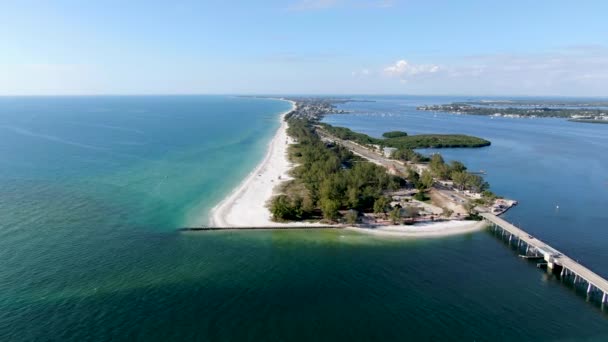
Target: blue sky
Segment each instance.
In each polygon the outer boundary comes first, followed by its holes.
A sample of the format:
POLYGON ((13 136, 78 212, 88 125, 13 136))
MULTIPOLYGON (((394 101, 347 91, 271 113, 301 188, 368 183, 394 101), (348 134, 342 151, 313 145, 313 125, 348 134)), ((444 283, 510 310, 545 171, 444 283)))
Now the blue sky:
POLYGON ((314 0, 271 1, 13 1, 0 2, 0 95, 60 94, 193 94, 206 93, 415 94, 522 95, 608 96, 608 26, 605 19, 608 8, 607 1, 510 1, 314 0))

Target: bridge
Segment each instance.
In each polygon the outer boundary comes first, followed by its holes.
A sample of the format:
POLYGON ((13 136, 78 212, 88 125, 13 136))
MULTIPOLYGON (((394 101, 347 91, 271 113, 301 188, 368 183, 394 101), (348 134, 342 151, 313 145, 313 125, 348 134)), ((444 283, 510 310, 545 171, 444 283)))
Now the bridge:
POLYGON ((587 293, 588 297, 592 297, 598 292, 601 296, 601 304, 608 304, 608 281, 546 243, 534 237, 528 233, 501 218, 489 213, 482 213, 481 215, 485 220, 491 224, 491 229, 501 232, 504 237, 508 236, 509 245, 516 242, 518 250, 523 250, 525 246, 525 253, 524 257, 529 256, 543 258, 547 264, 547 268, 559 274, 562 279, 572 279, 574 285, 577 286, 582 283, 587 284, 587 293))

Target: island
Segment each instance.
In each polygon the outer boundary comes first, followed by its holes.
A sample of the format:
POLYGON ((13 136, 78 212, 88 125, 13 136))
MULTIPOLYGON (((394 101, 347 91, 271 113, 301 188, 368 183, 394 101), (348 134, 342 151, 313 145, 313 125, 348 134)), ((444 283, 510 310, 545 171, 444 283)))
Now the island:
POLYGON ((608 104, 603 102, 550 102, 514 101, 484 101, 482 102, 457 102, 449 104, 418 106, 417 110, 423 111, 442 112, 457 114, 476 115, 498 117, 523 118, 564 118, 574 122, 601 123, 608 123, 608 109, 600 108, 608 104))
POLYGON ((480 138, 466 135, 456 134, 431 134, 409 135, 405 132, 394 131, 392 132, 385 132, 383 135, 384 139, 374 138, 362 133, 358 133, 343 127, 337 127, 324 123, 320 123, 324 130, 335 137, 345 140, 350 140, 366 146, 378 148, 387 147, 402 149, 435 148, 476 147, 482 147, 491 145, 490 141, 480 138))
POLYGON ((268 205, 274 221, 281 223, 301 222, 335 224, 375 233, 396 234, 420 231, 422 226, 437 227, 463 227, 452 231, 461 232, 479 228, 480 212, 503 213, 517 202, 500 198, 489 190, 489 185, 478 172, 470 172, 461 162, 446 163, 439 153, 427 157, 413 150, 418 148, 465 147, 476 148, 490 145, 490 141, 480 138, 463 135, 410 135, 400 131, 386 132, 382 138, 376 138, 341 127, 336 127, 319 121, 323 116, 336 112, 331 99, 316 99, 309 101, 298 97, 294 109, 284 117, 288 125, 287 134, 293 141, 288 148, 288 158, 294 166, 289 173, 290 178, 281 183, 268 205))
POLYGON ((489 185, 483 178, 484 171, 472 171, 458 161, 446 162, 440 154, 424 155, 414 149, 432 147, 438 148, 455 147, 480 148, 490 145, 490 141, 481 138, 462 135, 411 135, 401 131, 386 132, 379 139, 342 127, 336 127, 322 122, 323 116, 345 114, 336 105, 354 100, 346 98, 297 97, 279 99, 291 102, 291 109, 279 115, 280 126, 268 146, 267 153, 263 160, 233 192, 212 209, 208 226, 195 229, 349 229, 364 233, 405 237, 426 237, 466 233, 481 229, 486 225, 481 221, 483 213, 500 215, 518 202, 498 197, 489 190, 489 185))

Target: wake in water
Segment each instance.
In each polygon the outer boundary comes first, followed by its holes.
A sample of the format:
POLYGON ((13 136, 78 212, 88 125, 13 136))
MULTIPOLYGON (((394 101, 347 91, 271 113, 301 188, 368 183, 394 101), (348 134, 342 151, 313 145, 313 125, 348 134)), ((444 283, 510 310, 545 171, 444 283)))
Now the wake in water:
POLYGON ((50 141, 88 149, 92 150, 101 151, 107 151, 107 148, 90 145, 72 141, 70 140, 60 138, 55 136, 37 133, 31 131, 26 129, 14 126, 1 125, 0 127, 11 131, 15 133, 27 136, 43 139, 50 141))

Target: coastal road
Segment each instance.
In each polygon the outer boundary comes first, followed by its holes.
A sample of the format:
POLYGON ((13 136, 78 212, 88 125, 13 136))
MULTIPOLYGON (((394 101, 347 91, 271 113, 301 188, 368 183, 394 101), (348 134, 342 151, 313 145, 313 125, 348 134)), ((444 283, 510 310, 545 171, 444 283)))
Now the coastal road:
POLYGON ((405 166, 401 163, 387 158, 380 154, 360 145, 350 141, 339 139, 330 134, 324 130, 320 126, 316 126, 317 132, 322 138, 334 141, 345 147, 355 154, 360 156, 374 163, 385 167, 389 169, 394 168, 399 172, 405 175, 407 171, 405 166))
MULTIPOLYGON (((360 145, 351 141, 339 139, 325 131, 320 126, 316 126, 318 134, 325 139, 333 141, 345 147, 355 154, 360 156, 374 163, 385 167, 389 170, 393 168, 403 175, 407 175, 407 167, 403 164, 397 161, 389 159, 377 152, 373 151, 366 147, 360 145)), ((451 209, 458 213, 465 214, 467 213, 463 206, 469 199, 448 188, 437 183, 435 183, 435 188, 440 195, 442 196, 445 203, 452 203, 446 207, 452 207, 451 209)), ((420 173, 426 168, 426 165, 415 164, 411 166, 420 173)))

